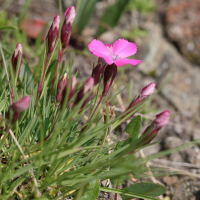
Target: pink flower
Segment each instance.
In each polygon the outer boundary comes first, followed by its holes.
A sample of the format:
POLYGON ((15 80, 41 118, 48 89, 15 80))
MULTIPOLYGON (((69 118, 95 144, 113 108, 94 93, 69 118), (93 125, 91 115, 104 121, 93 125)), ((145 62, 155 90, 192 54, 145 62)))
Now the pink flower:
POLYGON ((124 66, 122 65, 129 64, 136 65, 140 63, 142 61, 140 60, 135 60, 126 58, 128 57, 135 54, 137 52, 137 48, 135 43, 127 42, 129 41, 122 39, 118 39, 120 40, 115 41, 113 45, 108 44, 104 45, 101 41, 97 40, 94 40, 88 45, 89 49, 93 55, 103 58, 106 62, 110 65, 114 63, 119 67, 124 66))

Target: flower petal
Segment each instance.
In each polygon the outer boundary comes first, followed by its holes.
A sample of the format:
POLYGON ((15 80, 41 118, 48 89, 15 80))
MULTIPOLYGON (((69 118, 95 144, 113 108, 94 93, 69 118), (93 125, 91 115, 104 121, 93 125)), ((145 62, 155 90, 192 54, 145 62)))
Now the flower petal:
POLYGON ((120 67, 126 64, 130 64, 135 65, 139 64, 142 60, 138 60, 123 58, 119 58, 121 59, 117 59, 115 62, 115 64, 119 67, 120 67))
POLYGON ((109 65, 113 63, 113 61, 111 57, 110 56, 111 54, 104 44, 101 41, 97 40, 93 40, 88 46, 89 49, 93 55, 100 57, 102 57, 109 65))
POLYGON ((137 52, 137 48, 135 43, 128 42, 127 40, 122 39, 115 41, 115 43, 113 45, 113 54, 121 58, 125 58, 135 54, 137 52))

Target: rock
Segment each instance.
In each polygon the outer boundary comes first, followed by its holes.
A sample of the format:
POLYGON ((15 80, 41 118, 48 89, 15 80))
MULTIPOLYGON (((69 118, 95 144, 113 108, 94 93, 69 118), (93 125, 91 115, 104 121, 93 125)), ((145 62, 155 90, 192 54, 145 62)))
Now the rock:
MULTIPOLYGON (((155 154, 159 152, 160 148, 160 145, 161 144, 157 143, 151 146, 149 146, 143 149, 145 156, 147 156, 155 154)), ((158 141, 156 140, 152 142, 158 141)))
POLYGON ((199 49, 200 51, 200 37, 199 39, 200 31, 199 27, 200 25, 200 0, 192 0, 194 1, 186 0, 170 0, 169 5, 166 10, 165 15, 166 28, 166 32, 170 40, 176 44, 178 48, 187 59, 196 63, 200 64, 199 49))
POLYGON ((152 24, 152 26, 147 37, 144 38, 141 45, 138 48, 137 59, 142 59, 142 62, 138 65, 138 69, 143 73, 147 75, 152 74, 154 75, 158 87, 162 86, 161 94, 178 110, 182 110, 183 112, 195 114, 199 113, 199 96, 198 94, 200 82, 199 73, 200 75, 200 69, 197 65, 192 65, 178 53, 174 46, 167 41, 162 35, 161 27, 158 25, 152 24))
POLYGON ((169 186, 171 186, 177 183, 178 179, 178 177, 176 176, 166 176, 163 178, 163 182, 167 184, 169 186))
POLYGON ((187 200, 185 199, 192 200, 199 200, 200 198, 200 189, 199 191, 200 185, 200 181, 198 179, 189 177, 188 178, 187 176, 180 179, 179 180, 173 189, 172 200, 187 200))
POLYGON ((169 157, 169 160, 177 162, 184 162, 184 158, 183 157, 179 152, 174 152, 176 153, 172 153, 169 157))
POLYGON ((183 144, 183 142, 180 138, 171 136, 169 137, 167 137, 164 142, 165 144, 165 148, 168 149, 172 149, 177 147, 183 144))
POLYGON ((196 130, 193 132, 193 140, 195 140, 200 139, 200 131, 196 130))

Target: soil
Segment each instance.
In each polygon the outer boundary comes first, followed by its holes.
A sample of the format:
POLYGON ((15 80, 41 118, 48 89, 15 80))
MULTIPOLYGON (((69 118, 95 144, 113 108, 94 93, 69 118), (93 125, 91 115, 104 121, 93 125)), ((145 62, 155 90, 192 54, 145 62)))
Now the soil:
MULTIPOLYGON (((166 109, 170 110, 172 115, 179 111, 180 112, 164 129, 160 131, 156 139, 161 141, 152 147, 144 148, 144 155, 147 156, 163 150, 171 149, 193 140, 200 139, 199 95, 200 75, 200 62, 199 58, 200 40, 199 20, 200 16, 199 8, 200 4, 199 0, 190 1, 188 0, 154 0, 156 7, 155 11, 145 16, 141 15, 137 10, 125 12, 117 27, 101 35, 99 39, 103 42, 112 44, 115 40, 120 38, 122 30, 130 31, 133 27, 137 26, 141 29, 147 31, 147 36, 134 38, 138 50, 134 58, 144 60, 137 66, 126 66, 122 80, 121 89, 131 81, 133 82, 133 94, 138 95, 141 89, 150 82, 153 81, 157 84, 157 88, 162 87, 161 91, 153 100, 151 107, 151 112, 146 115, 150 121, 155 115, 154 109, 157 113, 166 109)), ((171 167, 177 170, 183 170, 185 175, 179 175, 167 176, 156 179, 166 186, 166 192, 162 198, 165 200, 200 200, 200 152, 199 145, 194 146, 151 162, 155 166, 171 167)), ((110 0, 102 0, 97 3, 95 10, 94 15, 89 24, 85 29, 81 37, 73 36, 69 48, 77 48, 81 50, 87 48, 87 44, 95 37, 98 21, 103 12, 114 1, 110 0)), ((52 20, 55 15, 59 13, 58 4, 56 0, 34 0, 31 4, 27 17, 29 19, 52 20)), ((92 64, 98 60, 93 56, 85 57, 77 53, 74 57, 73 69, 80 72, 80 78, 85 78, 91 76, 92 64)), ((22 6, 26 0, 16 0, 11 5, 6 8, 13 15, 19 15, 22 6)), ((76 1, 68 0, 63 1, 64 10, 71 5, 75 5, 76 1)), ((121 95, 124 106, 127 107, 127 101, 128 95, 126 90, 121 95)), ((112 195, 100 193, 99 199, 112 199, 112 195)), ((149 122, 144 121, 141 130, 142 132, 149 122)), ((118 104, 116 107, 123 109, 123 105, 118 104)), ((121 135, 119 139, 124 139, 126 135, 121 135)), ((131 183, 127 180, 126 186, 131 183)), ((0 5, 4 2, 0 0, 0 5)), ((125 129, 121 126, 121 130, 125 129)))

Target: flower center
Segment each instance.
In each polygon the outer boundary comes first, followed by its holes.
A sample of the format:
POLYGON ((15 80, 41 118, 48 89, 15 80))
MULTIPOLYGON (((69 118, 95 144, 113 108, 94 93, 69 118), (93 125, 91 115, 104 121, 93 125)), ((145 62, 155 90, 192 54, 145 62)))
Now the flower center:
POLYGON ((110 57, 111 57, 113 61, 115 61, 120 58, 121 57, 119 57, 115 55, 111 54, 110 57))

